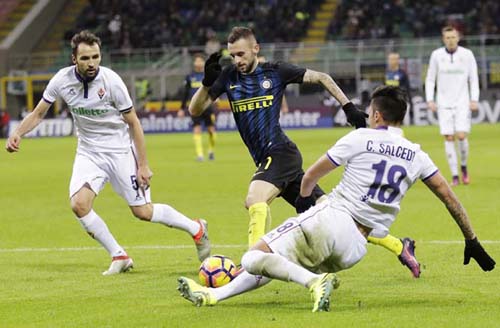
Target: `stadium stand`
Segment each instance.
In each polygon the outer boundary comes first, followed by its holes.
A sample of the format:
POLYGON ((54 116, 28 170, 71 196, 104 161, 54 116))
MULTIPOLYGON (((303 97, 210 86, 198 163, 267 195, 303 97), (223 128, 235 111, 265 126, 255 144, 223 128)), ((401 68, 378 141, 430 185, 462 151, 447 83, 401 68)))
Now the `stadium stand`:
POLYGON ((35 0, 2 0, 0 7, 0 41, 4 39, 15 27, 22 19, 31 8, 36 2, 35 0))
POLYGON ((324 1, 318 0, 259 0, 251 3, 245 2, 233 2, 222 0, 216 0, 204 2, 192 0, 175 0, 169 1, 153 0, 147 1, 129 0, 91 1, 79 14, 75 27, 65 32, 65 39, 70 38, 76 30, 86 28, 95 31, 111 49, 146 48, 154 48, 176 46, 203 45, 215 34, 219 40, 223 40, 227 32, 233 25, 240 24, 253 26, 261 42, 291 42, 298 41, 306 33, 310 18, 316 9, 324 1), (271 20, 274 24, 268 24, 271 20))
POLYGON ((452 1, 436 0, 421 2, 398 0, 386 0, 382 1, 374 0, 355 0, 353 1, 342 1, 337 8, 329 26, 329 38, 333 40, 340 39, 372 39, 410 37, 422 37, 435 36, 442 26, 450 24, 455 26, 459 31, 467 35, 476 34, 498 34, 500 24, 500 5, 498 1, 490 0, 469 1, 463 0, 452 1))

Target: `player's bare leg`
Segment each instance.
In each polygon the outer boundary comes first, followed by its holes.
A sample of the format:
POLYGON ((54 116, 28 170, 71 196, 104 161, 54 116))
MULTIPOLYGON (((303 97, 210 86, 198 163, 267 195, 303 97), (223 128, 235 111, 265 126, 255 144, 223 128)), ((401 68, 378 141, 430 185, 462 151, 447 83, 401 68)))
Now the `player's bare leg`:
POLYGON ((248 239, 249 247, 253 246, 266 232, 266 229, 269 229, 271 224, 271 216, 269 204, 279 195, 280 191, 276 186, 268 182, 260 180, 253 180, 250 184, 246 200, 246 206, 248 209, 250 218, 248 231, 249 235, 248 239))

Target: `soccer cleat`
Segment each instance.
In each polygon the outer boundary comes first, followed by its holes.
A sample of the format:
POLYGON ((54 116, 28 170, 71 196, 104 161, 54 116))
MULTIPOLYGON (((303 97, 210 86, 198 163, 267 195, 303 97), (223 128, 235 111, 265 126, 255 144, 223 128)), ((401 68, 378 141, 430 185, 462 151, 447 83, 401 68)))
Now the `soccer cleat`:
POLYGON ((126 255, 122 255, 124 256, 117 256, 112 258, 112 261, 110 267, 105 271, 101 274, 106 276, 109 275, 113 275, 128 271, 133 268, 133 260, 129 257, 126 255))
POLYGON ((197 162, 203 162, 204 161, 204 157, 202 156, 198 156, 196 159, 197 162))
POLYGON ((451 186, 458 186, 460 182, 459 181, 459 177, 457 176, 453 176, 452 179, 451 184, 450 182, 451 186))
POLYGON ((210 256, 210 249, 211 251, 210 241, 208 237, 208 225, 206 221, 201 219, 194 220, 200 224, 200 229, 198 233, 193 237, 197 250, 198 258, 201 262, 210 256))
POLYGON ((403 245, 403 249, 401 253, 398 257, 401 263, 409 269, 415 278, 419 278, 421 272, 420 269, 420 265, 415 256, 415 241, 410 238, 402 238, 401 241, 403 245))
POLYGON ((338 288, 340 284, 340 279, 333 273, 326 273, 318 277, 315 282, 311 285, 309 289, 312 299, 314 303, 313 307, 312 312, 316 312, 329 311, 330 303, 330 296, 334 289, 338 288))
POLYGON ((208 157, 209 160, 211 161, 215 160, 215 156, 213 152, 209 152, 208 157))
POLYGON ((212 306, 216 304, 217 300, 210 290, 209 288, 200 285, 191 279, 184 277, 180 277, 178 280, 178 285, 177 289, 181 294, 181 296, 193 303, 196 307, 205 306, 212 306))
POLYGON ((468 175, 467 167, 466 166, 462 166, 461 168, 462 174, 462 181, 464 185, 468 185, 470 183, 470 179, 468 175))

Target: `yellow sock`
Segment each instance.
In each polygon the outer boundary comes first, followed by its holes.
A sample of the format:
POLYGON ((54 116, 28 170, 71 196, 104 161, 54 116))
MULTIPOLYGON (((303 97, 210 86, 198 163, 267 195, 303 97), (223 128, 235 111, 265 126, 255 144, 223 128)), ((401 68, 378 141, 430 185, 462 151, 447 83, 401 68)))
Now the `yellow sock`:
POLYGON ((392 252, 396 255, 398 256, 402 253, 403 247, 401 240, 389 234, 386 237, 380 238, 370 236, 368 237, 368 241, 376 245, 382 246, 392 252))
POLYGON ((266 223, 268 215, 270 211, 268 204, 265 202, 256 203, 249 207, 249 214, 250 218, 249 225, 249 234, 248 239, 249 247, 253 246, 259 239, 261 237, 265 234, 266 228, 266 223))
POLYGON ((208 151, 209 153, 213 153, 215 148, 215 144, 216 138, 217 137, 216 132, 212 132, 214 133, 208 133, 208 151))
POLYGON ((202 138, 201 134, 194 134, 193 137, 195 148, 196 155, 198 158, 202 158, 203 157, 203 153, 202 138))

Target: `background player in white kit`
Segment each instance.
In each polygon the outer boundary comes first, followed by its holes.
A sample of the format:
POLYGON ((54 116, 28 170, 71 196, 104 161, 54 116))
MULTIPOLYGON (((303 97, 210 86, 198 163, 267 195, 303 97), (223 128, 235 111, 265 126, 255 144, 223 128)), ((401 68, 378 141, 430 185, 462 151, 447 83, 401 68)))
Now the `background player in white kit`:
POLYGON ((133 261, 116 241, 104 222, 93 209, 93 200, 109 181, 117 193, 126 200, 134 216, 142 220, 159 223, 188 232, 194 239, 200 261, 209 256, 210 248, 206 221, 202 220, 191 220, 168 205, 151 203, 149 186, 152 174, 147 161, 144 134, 125 84, 115 72, 105 67, 100 67, 101 55, 101 46, 100 39, 88 31, 82 31, 74 36, 71 41, 73 66, 63 68, 51 79, 44 92, 43 97, 32 112, 25 118, 7 141, 6 146, 8 152, 18 152, 21 137, 38 125, 53 102, 59 97, 63 98, 72 112, 78 138, 78 144, 69 191, 72 209, 84 229, 106 249, 112 258, 111 266, 102 274, 109 275, 127 271, 133 266, 133 261))
POLYGON ((471 111, 478 110, 479 90, 477 63, 471 50, 458 46, 459 38, 458 32, 454 27, 448 26, 442 29, 442 35, 445 46, 434 50, 431 55, 425 84, 426 98, 430 110, 437 111, 441 135, 445 136, 445 149, 452 176, 452 185, 459 185, 457 156, 455 146, 455 135, 458 139, 458 146, 460 153, 462 180, 463 184, 469 184, 470 180, 467 169, 467 162, 469 151, 469 145, 467 136, 471 128, 471 111), (434 102, 434 94, 437 80, 437 89, 436 102, 434 102))
POLYGON ((407 104, 405 95, 401 88, 390 86, 380 86, 372 95, 369 123, 371 128, 360 128, 343 137, 323 156, 307 170, 302 181, 300 194, 305 203, 319 179, 341 165, 346 165, 342 180, 329 195, 327 200, 311 208, 297 217, 288 219, 281 225, 267 234, 249 251, 242 258, 243 272, 227 285, 215 289, 200 286, 192 280, 184 277, 179 278, 179 288, 181 295, 196 305, 213 305, 222 300, 261 286, 273 279, 295 282, 309 288, 314 303, 313 311, 328 311, 330 294, 339 284, 338 278, 332 273, 352 267, 366 255, 366 239, 372 230, 387 232, 399 211, 401 200, 417 179, 421 179, 445 205, 465 236, 464 264, 468 264, 472 256, 485 272, 494 269, 495 262, 483 249, 474 232, 464 209, 451 189, 430 158, 420 147, 401 136, 398 129, 405 116, 407 104))

